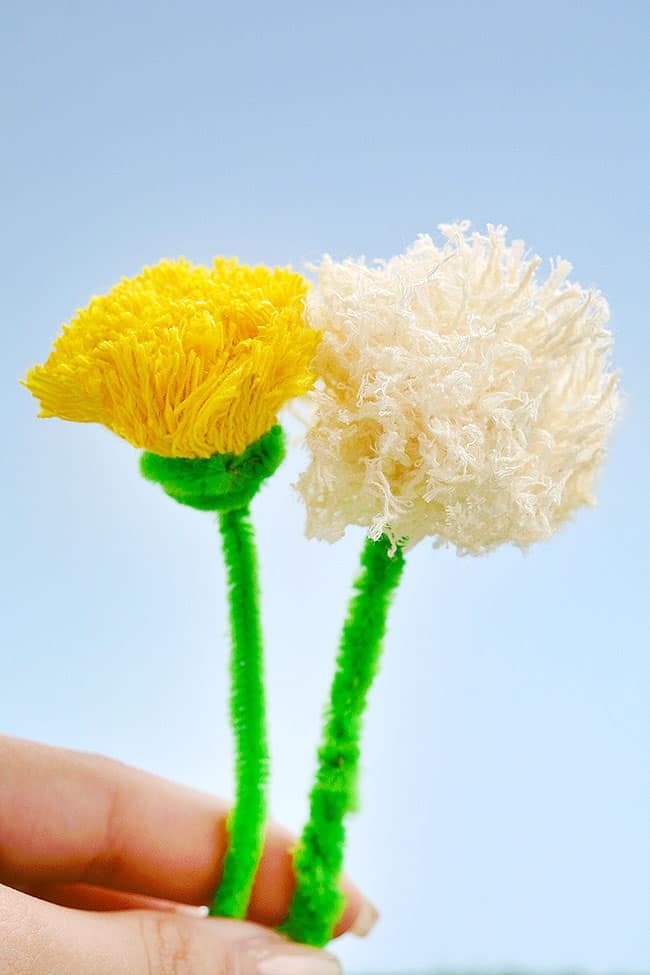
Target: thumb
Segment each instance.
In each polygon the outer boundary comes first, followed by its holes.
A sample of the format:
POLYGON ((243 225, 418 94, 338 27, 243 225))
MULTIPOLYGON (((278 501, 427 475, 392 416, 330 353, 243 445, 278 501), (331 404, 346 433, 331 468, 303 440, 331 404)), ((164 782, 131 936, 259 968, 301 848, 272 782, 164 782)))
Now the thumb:
POLYGON ((114 975, 272 975, 341 975, 340 965, 331 954, 290 942, 269 929, 247 922, 213 918, 195 918, 178 913, 136 910, 106 913, 87 912, 59 907, 0 886, 0 975, 114 975))
MULTIPOLYGON (((106 975, 113 975, 117 971, 126 975, 238 975, 341 975, 340 965, 331 954, 288 941, 273 931, 249 922, 212 918, 199 919, 166 912, 130 911, 94 917, 103 922, 102 939, 105 946, 129 953, 122 968, 107 966, 106 975)), ((86 975, 88 970, 85 966, 78 975, 86 975)))

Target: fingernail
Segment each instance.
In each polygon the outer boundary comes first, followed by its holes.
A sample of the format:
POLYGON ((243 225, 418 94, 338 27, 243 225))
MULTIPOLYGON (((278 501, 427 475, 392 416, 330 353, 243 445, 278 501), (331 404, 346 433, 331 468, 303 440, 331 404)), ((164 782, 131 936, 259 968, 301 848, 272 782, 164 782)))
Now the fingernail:
POLYGON ((255 948, 243 946, 243 953, 240 957, 240 967, 236 970, 238 975, 342 975, 342 969, 337 959, 331 954, 299 945, 281 943, 255 948))
POLYGON ((209 908, 206 906, 202 906, 198 907, 190 905, 186 905, 174 905, 175 912, 192 917, 199 918, 206 918, 209 913, 209 908))
POLYGON ((379 917, 379 912, 372 903, 366 900, 363 903, 355 920, 350 929, 353 934, 360 938, 366 937, 374 927, 379 917))

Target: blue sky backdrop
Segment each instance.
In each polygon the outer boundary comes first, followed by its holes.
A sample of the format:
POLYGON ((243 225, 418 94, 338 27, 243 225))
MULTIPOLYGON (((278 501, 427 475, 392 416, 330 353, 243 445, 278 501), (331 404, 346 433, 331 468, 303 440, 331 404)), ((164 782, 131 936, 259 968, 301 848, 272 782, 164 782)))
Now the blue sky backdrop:
MULTIPOLYGON (((579 281, 600 286, 609 299, 627 407, 599 485, 600 506, 524 557, 512 549, 474 560, 422 545, 412 554, 392 617, 383 671, 372 696, 365 739, 362 810, 350 828, 349 870, 382 909, 382 923, 367 944, 344 940, 339 951, 351 971, 515 966, 647 972, 650 967, 650 840, 648 590, 648 331, 645 59, 649 9, 643 2, 350 3, 14 2, 3 11, 2 344, 0 393, 4 423, 1 731, 108 754, 205 789, 231 793, 231 743, 226 717, 227 620, 218 539, 211 518, 175 505, 139 477, 135 450, 99 428, 35 420, 36 405, 16 382, 30 364, 44 359, 60 324, 94 294, 164 256, 209 261, 216 254, 300 267, 322 254, 389 256, 438 224, 460 218, 506 224, 538 254, 570 258, 579 281)), ((297 830, 304 818, 316 739, 341 618, 362 538, 357 531, 335 546, 305 541, 301 507, 290 486, 307 459, 297 448, 254 506, 262 555, 274 772, 273 814, 297 830)))

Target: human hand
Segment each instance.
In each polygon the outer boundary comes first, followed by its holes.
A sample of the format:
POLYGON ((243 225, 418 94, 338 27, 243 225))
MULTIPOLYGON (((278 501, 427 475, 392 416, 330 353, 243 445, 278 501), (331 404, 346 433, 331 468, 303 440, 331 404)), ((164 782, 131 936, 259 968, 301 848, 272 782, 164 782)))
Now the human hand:
MULTIPOLYGON (((254 886, 247 921, 206 918, 199 905, 208 903, 218 882, 227 844, 227 803, 100 756, 58 749, 0 736, 0 975, 337 975, 341 967, 332 955, 286 941, 271 929, 283 921, 292 895, 291 835, 275 824, 269 827, 264 854, 254 886)), ((364 936, 373 924, 377 914, 355 887, 344 881, 347 904, 336 934, 350 930, 364 936)))

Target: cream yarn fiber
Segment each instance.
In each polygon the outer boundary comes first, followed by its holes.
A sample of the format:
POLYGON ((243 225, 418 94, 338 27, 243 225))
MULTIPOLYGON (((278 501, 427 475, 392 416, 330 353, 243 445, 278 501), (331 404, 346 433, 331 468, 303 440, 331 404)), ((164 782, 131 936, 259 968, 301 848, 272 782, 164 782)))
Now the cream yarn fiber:
POLYGON ((506 228, 488 225, 486 235, 471 231, 465 222, 439 226, 445 240, 439 246, 424 234, 402 255, 369 266, 363 261, 322 259, 318 283, 307 299, 307 321, 323 335, 313 366, 321 379, 307 441, 312 460, 297 485, 307 507, 307 534, 332 541, 340 537, 348 525, 363 525, 374 539, 384 533, 411 546, 426 536, 456 546, 459 553, 481 554, 509 541, 523 548, 554 533, 580 505, 593 504, 593 484, 618 407, 617 375, 607 370, 612 339, 605 327, 610 313, 604 296, 567 280, 572 265, 558 258, 542 276, 539 257, 526 255, 523 241, 506 242, 506 228))

